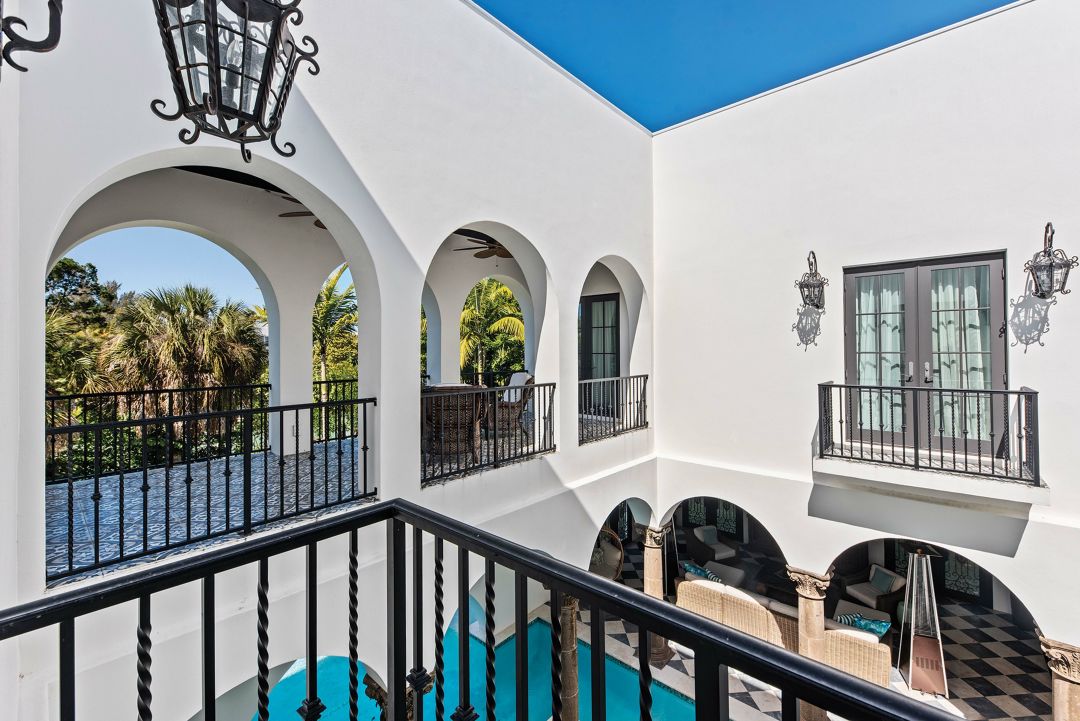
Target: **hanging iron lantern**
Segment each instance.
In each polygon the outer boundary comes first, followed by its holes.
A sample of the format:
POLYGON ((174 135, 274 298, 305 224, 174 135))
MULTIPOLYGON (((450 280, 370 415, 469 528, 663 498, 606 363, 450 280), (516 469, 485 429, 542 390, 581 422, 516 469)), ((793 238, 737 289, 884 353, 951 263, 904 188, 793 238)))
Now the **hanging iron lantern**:
POLYGON ((13 29, 17 26, 26 27, 26 23, 19 17, 3 17, 3 0, 0 1, 0 67, 1 69, 4 61, 14 69, 25 72, 27 68, 12 60, 12 52, 35 52, 39 53, 48 52, 56 48, 59 42, 61 30, 61 17, 63 0, 48 0, 49 24, 49 30, 47 36, 41 40, 33 41, 24 37, 13 29))
POLYGON ((1025 270, 1030 274, 1034 287, 1032 294, 1038 298, 1047 299, 1058 293, 1066 294, 1070 292, 1066 287, 1067 280, 1070 270, 1080 265, 1080 260, 1074 255, 1071 259, 1060 249, 1053 249, 1054 227, 1049 221, 1044 228, 1044 246, 1043 250, 1035 254, 1032 259, 1025 264, 1025 270))
POLYGON ((825 286, 829 283, 828 279, 821 276, 817 268, 816 254, 812 250, 807 257, 809 269, 796 284, 800 291, 803 303, 807 307, 823 310, 825 306, 825 286))
POLYGON ((296 153, 292 143, 278 144, 277 137, 293 81, 301 63, 308 62, 311 75, 319 74, 319 65, 314 59, 319 47, 311 37, 305 36, 297 43, 289 29, 302 23, 304 14, 297 8, 301 0, 153 0, 178 106, 175 113, 164 113, 165 101, 153 100, 151 110, 166 121, 185 117, 195 125, 194 130, 186 128, 179 132, 181 142, 192 144, 204 133, 239 143, 245 162, 252 160, 248 144, 268 140, 278 153, 287 157, 296 153))

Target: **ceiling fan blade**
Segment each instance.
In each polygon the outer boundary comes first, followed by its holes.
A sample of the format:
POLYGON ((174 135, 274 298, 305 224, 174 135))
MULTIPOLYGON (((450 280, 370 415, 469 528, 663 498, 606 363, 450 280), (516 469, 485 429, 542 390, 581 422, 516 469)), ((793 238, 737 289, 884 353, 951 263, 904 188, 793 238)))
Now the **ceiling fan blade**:
POLYGON ((508 250, 503 246, 500 245, 495 251, 496 255, 501 258, 508 259, 512 259, 513 257, 509 250, 508 250))
POLYGON ((319 220, 317 218, 314 222, 315 227, 316 227, 323 230, 327 230, 326 226, 319 220))
POLYGON ((453 233, 467 239, 489 245, 498 244, 500 243, 494 238, 482 232, 469 229, 462 228, 457 230, 453 233))
POLYGON ((303 204, 299 200, 293 197, 283 194, 279 196, 286 201, 298 204, 303 204))
POLYGON ((310 211, 293 211, 280 214, 278 217, 283 218, 306 217, 310 217, 314 216, 314 213, 310 211))
POLYGON ((475 253, 474 257, 480 259, 485 259, 493 257, 498 253, 495 249, 485 249, 475 253))

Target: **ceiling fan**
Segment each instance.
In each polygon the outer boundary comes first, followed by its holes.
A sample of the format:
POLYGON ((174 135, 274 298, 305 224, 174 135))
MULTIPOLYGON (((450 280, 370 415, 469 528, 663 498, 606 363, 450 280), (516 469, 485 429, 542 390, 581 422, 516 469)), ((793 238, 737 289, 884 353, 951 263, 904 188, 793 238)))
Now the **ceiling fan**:
MULTIPOLYGON (((314 226, 326 231, 326 226, 318 219, 312 211, 305 209, 300 211, 291 211, 279 214, 278 217, 283 218, 309 217, 316 218, 313 222, 314 226)), ((300 201, 284 193, 276 193, 284 200, 297 204, 302 205, 300 201)))
POLYGON ((509 250, 494 238, 482 232, 468 229, 458 229, 454 234, 480 247, 468 247, 453 249, 454 252, 474 252, 474 257, 480 259, 495 257, 507 259, 514 258, 509 250))

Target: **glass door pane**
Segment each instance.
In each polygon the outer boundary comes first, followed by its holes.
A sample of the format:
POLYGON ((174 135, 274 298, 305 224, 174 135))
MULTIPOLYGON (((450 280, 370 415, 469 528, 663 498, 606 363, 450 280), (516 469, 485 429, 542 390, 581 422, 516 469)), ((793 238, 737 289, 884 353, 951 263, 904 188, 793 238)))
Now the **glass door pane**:
POLYGON ((992 417, 997 418, 997 404, 990 393, 977 393, 1003 387, 995 381, 1004 375, 1004 341, 997 332, 1004 320, 1001 293, 1001 260, 950 265, 928 266, 920 274, 920 283, 929 304, 924 315, 923 382, 943 392, 930 393, 931 433, 942 439, 989 442, 992 432, 992 417), (952 389, 977 392, 950 393, 952 389))
MULTIPOLYGON (((579 336, 581 345, 579 349, 580 379, 591 380, 618 377, 620 372, 619 341, 619 296, 615 294, 582 297, 579 312, 580 323, 579 336)), ((582 399, 584 407, 583 412, 590 415, 614 416, 618 407, 616 383, 589 384, 585 389, 586 397, 582 399)))
POLYGON ((904 394, 892 389, 903 385, 907 379, 908 352, 906 346, 906 315, 907 273, 900 271, 887 273, 861 275, 854 277, 854 318, 855 338, 854 347, 855 383, 866 388, 858 391, 859 423, 862 429, 878 433, 895 433, 902 429, 905 419, 904 394))

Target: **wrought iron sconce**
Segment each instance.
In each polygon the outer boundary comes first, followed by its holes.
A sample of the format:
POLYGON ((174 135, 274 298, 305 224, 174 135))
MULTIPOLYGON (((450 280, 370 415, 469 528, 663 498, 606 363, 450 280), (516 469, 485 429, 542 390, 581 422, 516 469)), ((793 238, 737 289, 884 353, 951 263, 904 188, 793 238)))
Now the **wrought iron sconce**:
POLYGON ((28 69, 12 59, 12 52, 32 52, 41 53, 50 51, 56 48, 59 42, 61 31, 61 19, 63 0, 48 0, 49 24, 49 30, 47 36, 41 40, 34 41, 26 38, 13 29, 17 26, 25 28, 26 24, 20 17, 3 17, 3 0, 0 0, 0 59, 0 69, 4 61, 14 69, 24 72, 28 69))
POLYGON ((1070 258, 1060 249, 1053 249, 1054 227, 1049 221, 1044 228, 1044 248, 1033 256, 1025 265, 1025 270, 1030 274, 1034 287, 1032 294, 1038 298, 1047 299, 1058 293, 1067 294, 1072 292, 1066 288, 1069 272, 1080 264, 1080 259, 1076 256, 1070 258))
POLYGON ((239 143, 244 160, 250 162, 252 155, 247 144, 269 140, 276 152, 286 157, 295 155, 293 143, 278 144, 277 135, 297 70, 306 61, 313 76, 319 73, 319 65, 314 59, 319 47, 311 37, 305 36, 297 43, 289 29, 302 23, 303 15, 298 6, 301 0, 153 0, 178 107, 174 113, 164 112, 165 101, 153 100, 151 110, 160 118, 171 121, 184 117, 193 123, 194 129, 185 128, 178 133, 182 143, 192 144, 204 133, 239 143))
POLYGON ((825 308, 825 287, 829 282, 827 278, 822 277, 818 271, 815 251, 810 251, 807 260, 809 269, 796 284, 800 292, 804 306, 821 310, 825 308))

